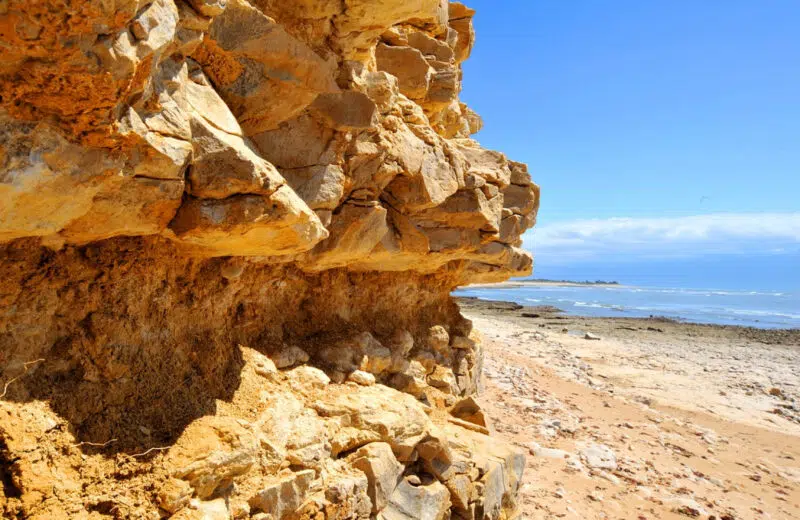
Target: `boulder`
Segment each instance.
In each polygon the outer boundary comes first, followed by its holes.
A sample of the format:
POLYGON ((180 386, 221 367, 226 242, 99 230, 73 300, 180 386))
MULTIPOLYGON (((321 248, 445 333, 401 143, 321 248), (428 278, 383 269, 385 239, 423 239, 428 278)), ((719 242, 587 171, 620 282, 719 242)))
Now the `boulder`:
POLYGON ((472 50, 475 39, 475 33, 472 22, 472 18, 476 12, 472 9, 468 8, 463 4, 459 2, 449 2, 449 25, 455 32, 457 36, 454 45, 454 57, 457 62, 463 62, 468 58, 472 50))
POLYGON ((309 269, 324 269, 346 265, 367 256, 380 241, 388 231, 386 220, 386 210, 380 205, 363 206, 359 204, 349 203, 343 205, 333 217, 332 221, 328 228, 330 236, 322 242, 307 256, 309 269))
POLYGON ((453 67, 449 66, 435 72, 431 75, 429 86, 424 103, 426 109, 441 109, 447 107, 452 102, 456 101, 461 88, 459 71, 453 67))
POLYGON ((323 388, 330 383, 330 378, 321 370, 317 368, 304 365, 288 371, 286 375, 292 383, 302 386, 307 386, 313 388, 323 388))
POLYGON ((450 493, 450 499, 454 509, 465 513, 470 510, 470 503, 473 487, 468 475, 458 474, 443 483, 450 493))
POLYGON ((448 63, 454 58, 453 49, 444 41, 434 38, 425 32, 412 30, 405 37, 406 44, 418 50, 426 57, 431 57, 436 61, 448 63))
POLYGON ((289 175, 285 170, 308 168, 315 166, 324 166, 332 163, 336 160, 335 151, 330 148, 336 144, 335 131, 305 112, 304 113, 297 117, 283 122, 273 129, 258 133, 252 136, 252 140, 262 156, 289 175))
POLYGON ((219 129, 204 118, 196 117, 191 122, 193 157, 188 173, 188 192, 195 197, 207 199, 221 199, 240 194, 257 194, 269 196, 285 183, 284 179, 273 165, 261 158, 250 143, 239 135, 231 134, 219 129))
POLYGON ((392 377, 391 382, 392 387, 418 398, 422 398, 429 387, 426 380, 427 369, 417 360, 409 361, 405 361, 402 365, 397 367, 396 374, 392 377))
POLYGON ((451 504, 449 492, 445 486, 438 482, 434 482, 428 485, 414 487, 403 479, 398 485, 393 494, 387 507, 379 514, 378 518, 384 520, 446 520, 449 516, 451 504))
POLYGON ((459 395, 459 388, 456 377, 452 369, 439 365, 437 365, 432 374, 428 376, 427 381, 429 385, 442 391, 447 394, 454 395, 459 395))
POLYGON ((389 444, 377 442, 366 445, 355 452, 352 466, 365 473, 368 480, 368 492, 372 505, 372 512, 377 513, 385 508, 389 500, 392 497, 405 467, 397 461, 389 444))
POLYGON ((285 179, 299 197, 313 210, 335 210, 339 205, 344 193, 345 176, 341 168, 336 165, 317 165, 313 166, 281 170, 285 179))
POLYGON ((399 93, 399 87, 398 80, 395 76, 383 71, 377 71, 375 72, 365 72, 363 78, 356 78, 356 84, 375 104, 381 114, 387 114, 394 106, 397 100, 399 93))
POLYGON ((452 429, 460 427, 451 424, 441 426, 440 435, 447 438, 454 458, 451 463, 428 466, 447 482, 451 482, 455 490, 458 483, 453 480, 459 474, 469 475, 471 480, 477 479, 477 497, 475 517, 487 520, 498 520, 516 508, 516 496, 520 485, 525 464, 524 452, 515 447, 496 442, 489 436, 475 431, 459 429, 458 437, 452 429), (468 460, 464 458, 464 453, 471 454, 468 460), (477 472, 470 470, 473 465, 477 472))
MULTIPOLYGON (((176 171, 163 178, 141 178, 128 168, 126 161, 101 149, 89 150, 69 142, 54 129, 46 124, 23 123, 4 117, 0 110, 0 127, 3 131, 0 146, 3 151, 0 163, 0 199, 3 203, 0 213, 0 242, 28 236, 47 236, 65 231, 67 240, 82 242, 122 235, 144 235, 162 232, 179 207, 184 187, 183 180, 176 171)), ((180 170, 189 156, 182 151, 171 158, 175 169, 169 171, 180 170)), ((152 161, 146 160, 139 165, 152 165, 152 161)), ((155 155, 153 161, 158 162, 163 156, 155 155)))
POLYGON ((309 354, 306 351, 299 347, 293 345, 282 349, 274 355, 272 359, 276 368, 281 369, 287 368, 308 362, 310 358, 309 354))
POLYGON ((226 9, 213 20, 202 46, 193 55, 201 65, 248 135, 275 128, 282 122, 294 117, 314 101, 318 94, 339 91, 335 81, 335 63, 319 56, 309 46, 293 37, 280 25, 244 0, 228 0, 226 9))
POLYGON ((526 164, 514 161, 509 161, 509 167, 511 171, 511 184, 526 186, 531 185, 532 181, 526 164))
POLYGON ((167 454, 166 461, 167 468, 174 477, 187 481, 192 487, 196 496, 202 499, 210 497, 222 486, 230 483, 233 478, 245 474, 255 464, 257 455, 257 442, 254 435, 232 418, 207 416, 193 422, 184 432, 167 454))
POLYGON ((271 359, 259 353, 254 353, 254 357, 253 361, 254 371, 261 376, 270 379, 276 376, 278 372, 276 365, 271 359))
POLYGON ((371 516, 372 502, 368 492, 368 480, 365 474, 360 471, 358 475, 345 475, 328 483, 325 492, 325 518, 332 520, 368 520, 371 516))
POLYGON ((205 199, 189 198, 184 201, 169 226, 180 241, 198 248, 210 256, 276 256, 300 253, 313 247, 328 235, 315 213, 287 186, 283 186, 269 196, 255 195, 239 195, 221 199, 205 199))
POLYGON ((328 126, 340 131, 345 131, 365 129, 373 126, 377 107, 370 97, 362 92, 348 90, 340 92, 320 94, 310 106, 311 110, 322 118, 328 126))
MULTIPOLYGON (((257 437, 261 450, 264 465, 267 469, 276 470, 286 458, 295 420, 303 415, 305 408, 304 403, 289 392, 272 394, 266 401, 267 408, 253 423, 253 432, 257 437)), ((325 441, 322 437, 319 441, 325 441)))
POLYGON ((304 409, 301 413, 297 414, 290 423, 286 446, 287 451, 286 459, 293 467, 309 468, 320 470, 325 466, 325 462, 330 459, 331 448, 328 441, 326 425, 313 410, 304 409))
POLYGON ((440 0, 413 0, 409 1, 393 0, 346 0, 344 12, 334 22, 337 34, 342 35, 337 43, 345 59, 366 60, 369 56, 363 50, 373 47, 380 35, 393 26, 402 22, 407 22, 417 25, 429 26, 436 32, 446 32, 447 17, 440 0))
POLYGON ((473 423, 486 428, 489 426, 486 416, 480 405, 475 400, 473 396, 467 396, 456 403, 450 410, 450 414, 459 419, 473 423))
POLYGON ((362 386, 370 386, 375 384, 376 382, 375 376, 371 373, 360 370, 356 370, 347 376, 347 380, 362 386))
POLYGON ((428 331, 427 344, 430 349, 441 354, 446 354, 449 352, 450 342, 450 337, 446 329, 440 325, 437 325, 430 327, 428 331))
POLYGON ((459 185, 457 173, 445 156, 443 150, 428 146, 422 152, 422 163, 417 173, 397 176, 386 188, 386 192, 399 207, 404 207, 411 211, 418 211, 437 206, 443 203, 458 190, 459 185))
POLYGON ((503 191, 503 207, 511 210, 514 214, 523 215, 527 215, 535 212, 538 208, 539 199, 538 194, 538 188, 533 185, 524 186, 513 184, 506 187, 503 191))
POLYGON ((417 49, 410 47, 394 47, 383 44, 379 44, 375 52, 378 69, 386 72, 397 78, 400 92, 411 99, 424 99, 427 94, 434 71, 429 65, 422 53, 417 49))
POLYGON ((495 185, 502 189, 510 185, 511 173, 506 156, 502 153, 481 148, 478 143, 471 139, 453 139, 456 148, 465 158, 468 164, 467 174, 471 174, 482 178, 487 182, 495 185))
POLYGON ((170 478, 162 487, 158 495, 159 506, 166 511, 170 513, 175 513, 189 504, 193 494, 193 488, 188 482, 175 478, 170 478))
POLYGON ((517 246, 521 244, 521 235, 526 227, 526 218, 520 215, 513 214, 504 218, 500 222, 500 227, 498 241, 503 243, 517 246))
POLYGON ((248 502, 252 511, 262 511, 271 515, 277 520, 282 520, 290 517, 302 504, 310 489, 315 478, 315 472, 311 470, 303 470, 295 473, 289 471, 267 479, 256 493, 250 498, 248 502))
POLYGON ((333 428, 331 442, 334 456, 372 442, 385 442, 391 445, 393 451, 399 460, 403 460, 410 455, 417 442, 426 435, 430 428, 430 421, 419 403, 411 396, 380 385, 364 387, 356 387, 358 391, 345 388, 332 390, 319 398, 313 405, 320 416, 332 418, 339 423, 339 428, 333 428))
POLYGON ((486 196, 483 189, 473 189, 469 190, 459 190, 440 205, 416 214, 414 218, 418 221, 429 221, 440 224, 456 227, 474 229, 490 232, 498 232, 501 226, 501 213, 503 206, 503 198, 496 195, 490 198, 486 196))

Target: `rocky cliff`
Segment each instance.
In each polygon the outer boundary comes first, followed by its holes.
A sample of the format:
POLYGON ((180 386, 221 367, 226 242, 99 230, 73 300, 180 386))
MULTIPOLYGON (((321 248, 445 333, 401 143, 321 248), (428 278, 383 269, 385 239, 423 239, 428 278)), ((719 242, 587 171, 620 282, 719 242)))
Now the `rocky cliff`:
POLYGON ((530 272, 531 256, 519 249, 521 233, 534 224, 539 195, 525 168, 469 138, 482 127, 480 118, 459 100, 463 63, 473 47, 472 9, 448 0, 0 0, 0 373, 0 510, 8 518, 343 519, 512 519, 523 462, 520 453, 491 439, 481 412, 470 396, 478 391, 482 358, 479 342, 448 293, 465 282, 498 280, 530 272))

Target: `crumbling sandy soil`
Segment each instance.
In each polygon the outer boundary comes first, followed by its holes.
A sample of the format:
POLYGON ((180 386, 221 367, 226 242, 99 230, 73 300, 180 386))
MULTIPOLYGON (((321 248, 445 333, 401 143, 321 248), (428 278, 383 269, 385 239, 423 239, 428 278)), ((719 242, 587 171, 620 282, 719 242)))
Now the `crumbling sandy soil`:
POLYGON ((485 353, 484 391, 480 399, 501 438, 527 448, 530 452, 521 493, 521 518, 626 519, 686 518, 723 519, 800 518, 800 425, 797 421, 800 384, 800 332, 690 325, 657 320, 577 318, 560 316, 551 310, 461 299, 461 308, 483 334, 485 353), (586 331, 600 337, 599 341, 585 339, 586 331))

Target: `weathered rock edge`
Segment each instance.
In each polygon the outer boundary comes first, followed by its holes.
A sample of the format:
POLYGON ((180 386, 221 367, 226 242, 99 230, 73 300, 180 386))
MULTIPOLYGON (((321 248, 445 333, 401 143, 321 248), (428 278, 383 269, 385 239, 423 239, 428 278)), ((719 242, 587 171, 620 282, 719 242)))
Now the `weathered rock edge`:
POLYGON ((319 1, 227 0, 10 0, 0 3, 0 289, 0 511, 13 518, 500 519, 513 517, 523 462, 520 453, 489 438, 485 418, 471 397, 480 388, 481 345, 448 294, 461 283, 504 279, 531 271, 531 256, 520 248, 520 234, 535 223, 539 192, 524 167, 468 138, 482 127, 480 118, 458 99, 463 63, 473 46, 472 9, 446 0, 319 1))

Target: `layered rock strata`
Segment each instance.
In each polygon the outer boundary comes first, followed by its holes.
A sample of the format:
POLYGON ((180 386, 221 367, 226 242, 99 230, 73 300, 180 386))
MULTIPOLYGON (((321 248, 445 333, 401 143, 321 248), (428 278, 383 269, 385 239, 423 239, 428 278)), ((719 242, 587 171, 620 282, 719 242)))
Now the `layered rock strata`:
POLYGON ((448 0, 353 0, 282 2, 271 0, 0 0, 0 349, 0 509, 8 518, 345 519, 506 519, 514 517, 516 491, 524 464, 520 454, 490 438, 484 417, 471 398, 480 388, 481 344, 448 294, 461 283, 499 280, 531 271, 531 257, 520 248, 520 234, 535 223, 539 192, 523 166, 469 138, 482 127, 480 118, 459 100, 463 63, 473 46, 472 9, 448 0))

